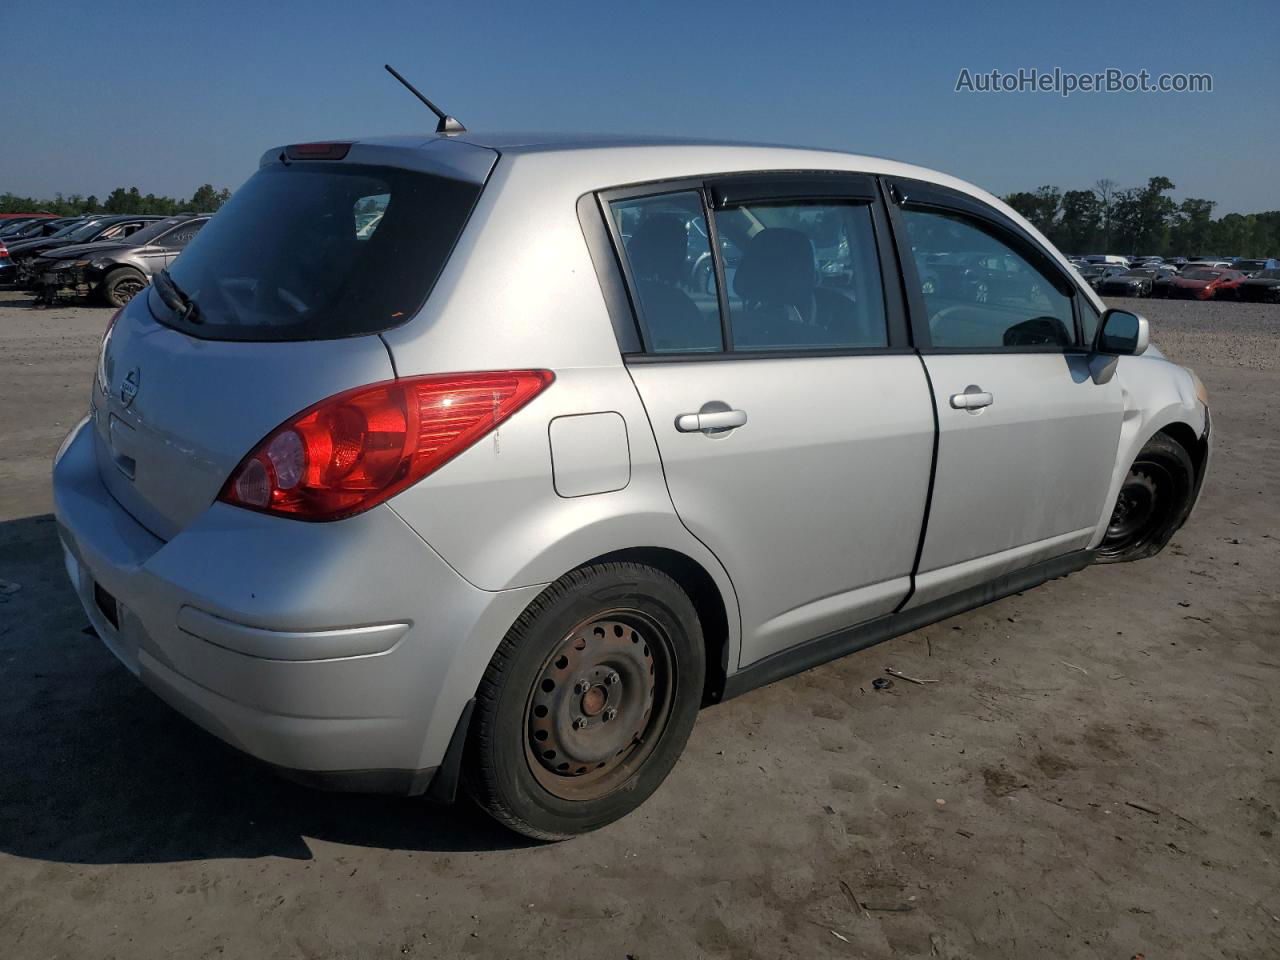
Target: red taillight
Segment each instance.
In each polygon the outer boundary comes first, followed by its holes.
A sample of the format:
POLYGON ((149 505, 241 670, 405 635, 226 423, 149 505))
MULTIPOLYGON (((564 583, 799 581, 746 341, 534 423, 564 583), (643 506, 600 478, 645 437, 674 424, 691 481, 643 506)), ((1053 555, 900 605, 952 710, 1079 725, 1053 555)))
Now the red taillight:
POLYGON ((407 488, 454 458, 529 402, 553 381, 554 375, 545 369, 419 376, 375 384, 340 393, 308 408, 268 434, 231 474, 218 498, 236 506, 308 520, 331 521, 365 511, 407 488))
POLYGON ((0 258, 8 257, 9 253, 6 246, 3 242, 0 242, 0 258))

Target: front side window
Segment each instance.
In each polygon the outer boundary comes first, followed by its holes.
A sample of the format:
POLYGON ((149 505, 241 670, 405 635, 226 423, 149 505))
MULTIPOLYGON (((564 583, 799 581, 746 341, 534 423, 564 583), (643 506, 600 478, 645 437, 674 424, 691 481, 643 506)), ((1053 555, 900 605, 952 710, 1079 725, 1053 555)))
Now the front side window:
POLYGON ((715 218, 722 249, 734 349, 739 351, 873 348, 887 346, 886 311, 870 207, 864 203, 798 202, 753 202, 718 211, 715 218))
POLYGON ((629 266, 636 300, 648 350, 655 353, 720 352, 722 345, 718 292, 701 197, 697 191, 682 192, 615 201, 609 205, 629 266))
POLYGON ((1048 277, 986 225, 962 215, 907 208, 903 212, 926 310, 931 345, 940 348, 997 349, 1004 347, 1047 346, 1067 347, 1075 343, 1072 298, 1060 291, 1048 277))

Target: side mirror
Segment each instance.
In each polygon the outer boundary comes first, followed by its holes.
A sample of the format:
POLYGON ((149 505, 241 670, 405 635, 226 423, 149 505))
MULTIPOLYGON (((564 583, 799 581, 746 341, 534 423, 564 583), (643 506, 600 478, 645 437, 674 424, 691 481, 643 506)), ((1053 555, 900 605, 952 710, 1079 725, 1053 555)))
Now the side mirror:
POLYGON ((1149 325, 1146 318, 1134 313, 1117 309, 1108 309, 1101 318, 1095 348, 1098 353, 1113 355, 1140 355, 1145 352, 1150 342, 1149 325))

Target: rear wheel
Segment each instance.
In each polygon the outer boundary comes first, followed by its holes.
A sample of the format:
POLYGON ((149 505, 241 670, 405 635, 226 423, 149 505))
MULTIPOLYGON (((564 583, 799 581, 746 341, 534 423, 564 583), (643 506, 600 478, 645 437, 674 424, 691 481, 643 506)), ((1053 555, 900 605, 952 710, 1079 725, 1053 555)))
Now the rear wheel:
POLYGON ((109 273, 103 281, 101 289, 102 296, 108 305, 119 308, 124 306, 138 293, 145 288, 147 281, 141 274, 134 270, 127 268, 121 268, 109 273))
POLYGON ((480 806, 509 828, 536 839, 562 839, 603 826, 633 811, 661 784, 683 750, 700 705, 705 669, 702 632, 693 605, 677 584, 659 570, 633 563, 604 563, 574 571, 546 589, 514 624, 492 659, 479 688, 466 757, 466 787, 480 806))
POLYGON ((1097 551, 1099 562, 1119 562, 1141 559, 1158 553, 1182 523, 1190 507, 1194 480, 1194 469, 1190 456, 1183 446, 1165 435, 1156 435, 1143 447, 1122 484, 1105 536, 1097 551))

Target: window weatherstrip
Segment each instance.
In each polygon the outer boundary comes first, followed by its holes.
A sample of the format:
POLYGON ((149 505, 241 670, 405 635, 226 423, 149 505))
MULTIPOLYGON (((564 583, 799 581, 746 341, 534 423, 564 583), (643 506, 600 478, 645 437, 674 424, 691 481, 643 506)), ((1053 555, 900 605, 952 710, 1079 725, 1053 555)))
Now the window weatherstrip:
POLYGON ((726 276, 721 255, 718 227, 710 205, 710 190, 704 188, 699 191, 703 206, 704 221, 707 227, 710 252, 717 290, 717 297, 722 338, 721 353, 736 353, 732 330, 732 322, 726 276))

